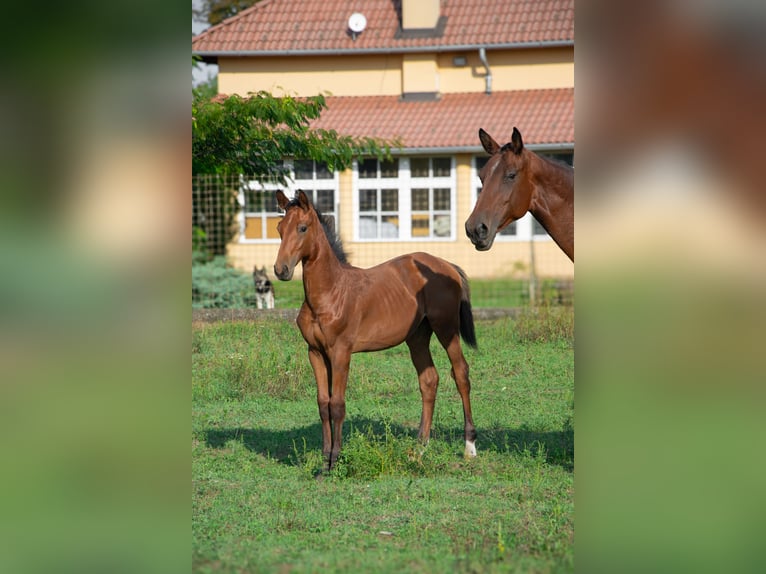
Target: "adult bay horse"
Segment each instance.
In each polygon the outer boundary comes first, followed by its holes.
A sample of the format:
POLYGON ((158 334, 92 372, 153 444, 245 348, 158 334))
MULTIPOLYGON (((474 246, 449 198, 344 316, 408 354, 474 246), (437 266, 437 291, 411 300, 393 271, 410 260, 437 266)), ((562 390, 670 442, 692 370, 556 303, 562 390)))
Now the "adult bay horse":
POLYGON ((277 204, 286 213, 277 226, 281 241, 273 271, 280 280, 290 280, 297 264, 302 262, 305 299, 298 314, 297 323, 308 346, 308 355, 317 383, 317 399, 322 426, 323 452, 327 470, 331 469, 338 458, 342 441, 342 426, 345 416, 345 395, 351 355, 358 352, 382 350, 406 342, 417 372, 422 400, 422 412, 418 437, 424 445, 429 439, 435 399, 439 378, 429 348, 432 332, 446 350, 452 366, 452 374, 463 403, 465 450, 466 457, 476 456, 476 432, 471 415, 469 368, 462 351, 460 337, 475 348, 476 342, 468 282, 462 270, 449 262, 425 253, 403 255, 368 269, 357 268, 347 263, 339 240, 302 190, 290 201, 282 191, 276 191, 277 204))
POLYGON ((465 224, 466 234, 478 251, 484 251, 490 249, 498 232, 514 221, 518 220, 529 210, 569 258, 574 262, 574 170, 569 166, 541 156, 524 147, 521 134, 514 126, 511 141, 501 147, 484 129, 479 129, 479 137, 483 147, 491 156, 479 174, 482 184, 482 189, 475 206, 465 224))

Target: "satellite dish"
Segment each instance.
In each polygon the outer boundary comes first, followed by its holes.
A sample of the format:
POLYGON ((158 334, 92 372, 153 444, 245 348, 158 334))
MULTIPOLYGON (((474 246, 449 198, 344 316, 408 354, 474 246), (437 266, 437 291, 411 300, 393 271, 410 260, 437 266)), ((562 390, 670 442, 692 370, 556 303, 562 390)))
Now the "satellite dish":
POLYGON ((365 16, 361 13, 355 12, 349 17, 348 24, 349 28, 353 34, 354 38, 366 28, 367 21, 365 16))

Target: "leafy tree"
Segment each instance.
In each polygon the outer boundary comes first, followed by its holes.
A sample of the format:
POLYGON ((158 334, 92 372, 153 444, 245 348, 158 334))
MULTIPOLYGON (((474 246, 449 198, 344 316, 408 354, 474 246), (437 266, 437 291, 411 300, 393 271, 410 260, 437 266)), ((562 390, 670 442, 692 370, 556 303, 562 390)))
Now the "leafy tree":
MULTIPOLYGON (((360 138, 339 135, 336 131, 311 128, 310 122, 318 118, 327 105, 323 95, 304 98, 276 97, 262 91, 243 97, 237 95, 209 98, 200 93, 194 95, 192 111, 192 175, 216 177, 222 182, 231 182, 213 202, 209 197, 201 202, 199 190, 194 190, 193 215, 193 226, 204 232, 210 255, 225 254, 227 243, 233 238, 236 231, 234 224, 238 208, 236 198, 238 187, 230 176, 242 174, 261 182, 271 181, 285 185, 290 174, 281 161, 285 157, 308 159, 326 163, 331 171, 349 168, 355 156, 372 155, 381 159, 390 157, 390 146, 399 142, 388 142, 366 137, 360 138)), ((194 178, 195 185, 205 178, 194 178)))
POLYGON ((204 0, 198 9, 193 9, 193 17, 201 21, 207 21, 211 26, 219 23, 227 18, 235 15, 241 11, 248 8, 260 0, 204 0))

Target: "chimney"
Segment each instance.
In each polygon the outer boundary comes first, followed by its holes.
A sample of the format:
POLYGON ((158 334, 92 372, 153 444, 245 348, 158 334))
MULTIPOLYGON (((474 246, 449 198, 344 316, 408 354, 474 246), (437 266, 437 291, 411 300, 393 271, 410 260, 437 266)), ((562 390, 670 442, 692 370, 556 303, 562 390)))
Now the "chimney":
POLYGON ((432 30, 436 29, 439 23, 440 13, 440 0, 402 0, 402 30, 432 30))

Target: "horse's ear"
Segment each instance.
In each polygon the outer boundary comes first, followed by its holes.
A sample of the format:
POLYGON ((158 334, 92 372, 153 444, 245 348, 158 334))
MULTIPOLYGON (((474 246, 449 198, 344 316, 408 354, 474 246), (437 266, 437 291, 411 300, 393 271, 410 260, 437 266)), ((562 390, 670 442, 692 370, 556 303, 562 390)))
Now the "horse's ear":
POLYGON ((514 126, 513 130, 511 142, 513 152, 517 155, 519 155, 523 149, 523 143, 521 134, 518 129, 514 126))
POLYGON ((309 209, 311 204, 309 198, 303 190, 298 191, 298 203, 305 212, 309 209))
POLYGON ((277 190, 276 193, 276 197, 277 203, 280 209, 285 210, 286 210, 286 207, 289 202, 288 198, 285 195, 282 191, 283 190, 277 190))
POLYGON ((500 147, 494 139, 486 132, 481 128, 479 130, 479 138, 481 142, 483 147, 488 154, 493 155, 497 152, 500 147))

